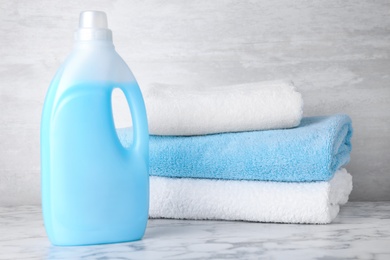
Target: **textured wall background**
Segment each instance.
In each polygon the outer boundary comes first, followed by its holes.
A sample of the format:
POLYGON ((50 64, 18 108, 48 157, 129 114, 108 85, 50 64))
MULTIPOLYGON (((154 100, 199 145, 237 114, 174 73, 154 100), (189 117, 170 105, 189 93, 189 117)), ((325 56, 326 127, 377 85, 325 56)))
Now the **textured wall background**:
POLYGON ((40 0, 8 1, 0 0, 0 204, 39 204, 40 196, 39 128, 41 110, 48 86, 57 69, 71 49, 73 33, 77 26, 79 12, 88 9, 102 10, 108 13, 109 27, 113 30, 115 47, 132 69, 141 86, 152 82, 203 86, 220 85, 278 79, 292 79, 305 99, 305 115, 319 115, 337 113, 347 113, 352 117, 355 129, 352 158, 348 170, 354 175, 354 189, 351 200, 390 200, 390 101, 390 0, 369 1, 341 0, 314 1, 290 0, 259 1, 237 0, 232 1, 216 0, 183 1, 179 0, 155 1, 56 1, 40 0))

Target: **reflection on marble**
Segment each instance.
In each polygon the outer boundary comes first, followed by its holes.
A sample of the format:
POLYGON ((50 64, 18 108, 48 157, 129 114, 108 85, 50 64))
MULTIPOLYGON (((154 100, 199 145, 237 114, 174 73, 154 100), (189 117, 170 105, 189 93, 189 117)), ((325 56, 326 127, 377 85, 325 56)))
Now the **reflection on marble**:
POLYGON ((150 220, 144 239, 136 242, 106 245, 79 247, 55 247, 50 244, 46 236, 43 225, 40 208, 32 206, 16 207, 0 207, 0 259, 150 259, 256 259, 260 258, 273 259, 390 259, 390 202, 354 202, 342 207, 339 215, 332 224, 324 225, 275 224, 221 221, 193 221, 160 219, 150 220))

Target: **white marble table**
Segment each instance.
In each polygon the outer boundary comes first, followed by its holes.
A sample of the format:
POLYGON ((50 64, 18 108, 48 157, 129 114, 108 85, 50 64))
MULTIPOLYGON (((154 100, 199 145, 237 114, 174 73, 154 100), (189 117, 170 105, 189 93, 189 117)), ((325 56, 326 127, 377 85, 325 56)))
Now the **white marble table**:
POLYGON ((41 216, 40 207, 33 206, 11 207, 0 207, 0 259, 174 259, 381 259, 386 260, 390 259, 390 202, 353 202, 343 207, 338 217, 331 225, 308 225, 256 223, 221 221, 201 221, 167 220, 162 219, 150 220, 144 239, 140 241, 128 243, 95 246, 75 247, 55 247, 50 245, 45 233, 41 216))

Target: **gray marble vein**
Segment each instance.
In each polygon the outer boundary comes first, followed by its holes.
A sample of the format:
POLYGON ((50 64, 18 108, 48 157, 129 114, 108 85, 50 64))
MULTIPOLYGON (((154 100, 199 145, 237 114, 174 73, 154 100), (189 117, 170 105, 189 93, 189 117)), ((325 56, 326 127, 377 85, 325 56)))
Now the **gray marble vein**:
POLYGON ((34 206, 0 207, 0 259, 365 259, 386 260, 390 259, 390 202, 351 202, 342 208, 340 214, 332 224, 326 225, 312 225, 278 224, 220 221, 194 221, 159 219, 150 220, 144 239, 136 242, 94 246, 74 247, 56 247, 51 245, 46 236, 42 220, 40 207, 34 206))

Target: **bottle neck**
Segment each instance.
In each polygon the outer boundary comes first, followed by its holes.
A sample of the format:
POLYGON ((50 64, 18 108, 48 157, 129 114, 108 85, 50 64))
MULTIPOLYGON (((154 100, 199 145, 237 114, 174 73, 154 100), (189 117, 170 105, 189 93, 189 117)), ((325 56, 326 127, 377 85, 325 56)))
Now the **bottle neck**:
POLYGON ((81 40, 75 39, 73 47, 76 49, 82 49, 89 48, 87 49, 96 48, 110 48, 115 49, 112 40, 81 40))
POLYGON ((108 41, 112 43, 112 31, 106 28, 80 28, 75 32, 74 37, 75 41, 108 41))

